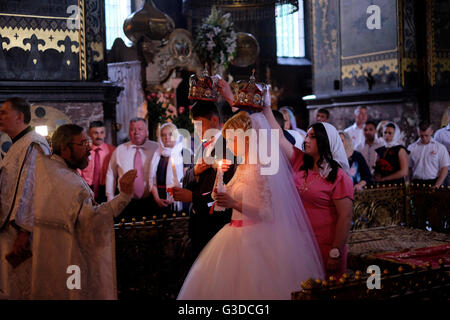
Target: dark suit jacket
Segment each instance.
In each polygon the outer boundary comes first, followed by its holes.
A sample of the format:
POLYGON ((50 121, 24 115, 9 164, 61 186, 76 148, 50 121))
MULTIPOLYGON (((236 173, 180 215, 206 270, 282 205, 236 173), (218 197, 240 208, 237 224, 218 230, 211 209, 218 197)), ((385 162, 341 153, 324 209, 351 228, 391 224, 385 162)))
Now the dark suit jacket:
MULTIPOLYGON (((192 191, 192 204, 190 212, 189 233, 192 243, 194 254, 197 255, 207 243, 225 224, 230 222, 232 210, 230 209, 220 212, 213 212, 210 214, 211 208, 210 204, 214 201, 211 196, 216 178, 216 170, 209 168, 203 172, 198 177, 197 182, 194 175, 194 166, 191 166, 187 171, 183 179, 183 187, 192 191)), ((228 183, 234 174, 236 167, 234 163, 224 175, 224 182, 228 183)), ((223 150, 223 156, 227 153, 229 158, 231 156, 230 151, 225 149, 225 141, 221 135, 223 150)), ((216 148, 220 145, 218 142, 210 155, 215 157, 216 153, 216 148)), ((201 149, 202 153, 204 148, 201 149)))

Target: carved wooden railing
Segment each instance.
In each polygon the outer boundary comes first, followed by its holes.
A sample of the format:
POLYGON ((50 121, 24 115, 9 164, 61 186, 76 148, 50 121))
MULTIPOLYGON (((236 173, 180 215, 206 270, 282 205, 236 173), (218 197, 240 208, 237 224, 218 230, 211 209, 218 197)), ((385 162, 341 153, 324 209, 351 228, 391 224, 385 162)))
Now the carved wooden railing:
POLYGON ((164 215, 156 219, 149 219, 143 218, 140 222, 134 219, 130 222, 123 221, 115 226, 116 244, 117 278, 118 293, 119 299, 130 299, 154 298, 159 300, 164 299, 175 299, 190 268, 192 262, 188 232, 188 217, 184 213, 179 215, 175 214, 170 216, 164 215))
POLYGON ((368 286, 368 283, 375 285, 374 278, 368 279, 371 275, 357 271, 352 277, 345 274, 339 279, 331 277, 327 280, 318 279, 316 280, 310 279, 302 283, 300 291, 292 292, 291 296, 292 300, 357 300, 361 299, 368 300, 382 300, 387 299, 391 300, 406 299, 422 299, 439 300, 444 301, 450 299, 450 266, 445 267, 441 259, 439 268, 432 269, 430 264, 425 268, 401 266, 391 274, 391 270, 385 269, 379 278, 380 288, 378 289, 373 286, 368 286))
MULTIPOLYGON (((164 299, 175 299, 193 262, 188 234, 188 226, 189 218, 185 213, 168 215, 155 215, 141 221, 132 220, 128 222, 124 220, 120 223, 115 225, 118 292, 120 299, 149 298, 164 299)), ((434 231, 450 233, 449 229, 449 203, 450 189, 444 188, 436 189, 420 186, 397 186, 393 185, 377 188, 367 188, 355 195, 353 219, 353 230, 358 230, 375 227, 397 225, 403 225, 423 229, 431 227, 434 231)))
POLYGON ((383 227, 393 225, 401 225, 440 232, 450 233, 450 188, 443 187, 436 189, 430 186, 409 184, 402 185, 392 185, 382 186, 377 188, 373 187, 367 188, 359 192, 355 193, 353 211, 353 223, 352 230, 357 230, 375 227, 383 227))

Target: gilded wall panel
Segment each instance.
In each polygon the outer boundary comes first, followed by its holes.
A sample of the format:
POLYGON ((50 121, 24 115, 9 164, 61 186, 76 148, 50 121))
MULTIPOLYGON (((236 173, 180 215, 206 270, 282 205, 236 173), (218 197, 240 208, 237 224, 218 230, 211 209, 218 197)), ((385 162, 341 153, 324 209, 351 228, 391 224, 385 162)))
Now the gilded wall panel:
POLYGON ((87 80, 87 61, 85 27, 85 0, 63 0, 59 1, 49 0, 36 1, 30 0, 7 1, 0 4, 0 80, 87 80))

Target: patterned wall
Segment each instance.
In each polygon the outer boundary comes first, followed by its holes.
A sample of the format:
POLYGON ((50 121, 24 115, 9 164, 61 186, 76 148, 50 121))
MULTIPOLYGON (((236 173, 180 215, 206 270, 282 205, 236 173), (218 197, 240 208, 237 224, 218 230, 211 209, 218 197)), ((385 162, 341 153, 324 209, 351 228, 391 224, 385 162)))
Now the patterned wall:
POLYGON ((398 69, 397 10, 397 1, 389 0, 340 0, 341 32, 342 53, 341 58, 342 85, 343 91, 351 91, 355 90, 359 91, 368 89, 368 85, 367 78, 370 72, 375 81, 372 89, 377 89, 394 87, 398 87, 398 69), (381 29, 370 29, 366 26, 366 22, 369 17, 366 9, 371 5, 378 5, 381 9, 380 13, 381 19, 381 29))
POLYGON ((43 0, 37 1, 29 0, 0 1, 0 80, 86 80, 103 79, 106 74, 104 63, 104 33, 103 0, 43 0), (80 22, 78 26, 73 25, 77 11, 80 15, 80 22))
POLYGON ((313 47, 314 65, 314 92, 316 96, 338 94, 342 92, 369 92, 367 79, 369 72, 375 81, 373 89, 397 88, 399 84, 399 57, 397 27, 397 1, 389 0, 312 0, 313 47), (366 25, 368 16, 367 7, 375 4, 381 8, 381 29, 369 30, 366 25), (334 80, 340 80, 340 86, 334 87, 334 80))
POLYGON ((418 85, 418 56, 417 52, 416 27, 416 15, 414 1, 410 0, 399 0, 399 18, 400 36, 399 43, 401 50, 401 83, 402 87, 414 87, 418 85))
POLYGON ((87 44, 86 48, 87 54, 87 80, 107 80, 107 72, 105 56, 106 49, 105 26, 104 0, 85 0, 86 20, 86 40, 87 44))
POLYGON ((432 86, 442 87, 450 85, 450 6, 450 2, 447 0, 433 0, 428 8, 428 28, 431 41, 429 47, 429 69, 431 73, 430 81, 432 86))
POLYGON ((314 62, 313 67, 314 87, 314 91, 316 95, 331 93, 334 91, 334 81, 340 79, 340 57, 339 30, 339 0, 312 0, 312 7, 313 39, 313 58, 314 62))

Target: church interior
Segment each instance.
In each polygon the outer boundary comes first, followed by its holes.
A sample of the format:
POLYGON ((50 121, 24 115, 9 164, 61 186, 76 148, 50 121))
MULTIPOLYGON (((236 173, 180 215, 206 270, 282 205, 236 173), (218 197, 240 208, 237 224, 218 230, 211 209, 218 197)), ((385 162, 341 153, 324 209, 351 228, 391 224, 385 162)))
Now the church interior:
MULTIPOLYGON (((400 133, 403 153, 407 155, 406 174, 389 179, 375 178, 383 164, 366 160, 370 178, 361 178, 363 169, 352 166, 354 183, 350 225, 346 242, 346 264, 344 273, 299 281, 295 290, 286 294, 292 300, 372 300, 411 299, 448 301, 450 297, 450 191, 448 172, 450 165, 450 2, 445 0, 87 0, 0 0, 0 105, 14 97, 24 98, 31 106, 30 126, 50 143, 59 125, 76 124, 89 132, 96 127, 104 128, 104 142, 118 150, 122 144, 130 143, 132 129, 140 120, 147 125, 149 140, 162 145, 163 124, 171 123, 189 133, 194 141, 193 106, 196 95, 205 97, 208 88, 218 95, 217 79, 224 80, 233 91, 234 99, 244 99, 239 94, 261 84, 270 89, 270 108, 281 116, 282 129, 302 148, 312 125, 321 121, 329 122, 339 133, 349 161, 356 158, 353 153, 375 155, 365 149, 366 129, 371 123, 380 148, 389 123, 400 133), (421 146, 422 132, 433 131, 430 143, 440 145, 439 166, 433 177, 415 176, 412 155, 419 152, 409 146, 421 146), (228 32, 223 38, 215 37, 221 30, 228 32), (346 146, 345 131, 352 142, 346 146), (362 141, 355 141, 356 130, 362 141)), ((176 300, 196 256, 191 237, 192 207, 186 202, 169 205, 161 198, 145 210, 138 206, 114 219, 114 257, 116 298, 120 300, 176 300)), ((222 118, 232 118, 237 106, 219 96, 217 104, 222 118)), ((6 132, 0 132, 1 159, 6 158, 15 141, 6 132)), ((109 187, 107 176, 103 182, 105 201, 119 186, 109 187)), ((429 167, 436 151, 419 158, 429 167)), ((256 107, 261 104, 262 94, 250 93, 256 107)), ((167 172, 177 177, 177 171, 166 162, 167 172)), ((98 190, 86 179, 96 196, 98 190)), ((91 174, 97 175, 92 163, 91 174)))

